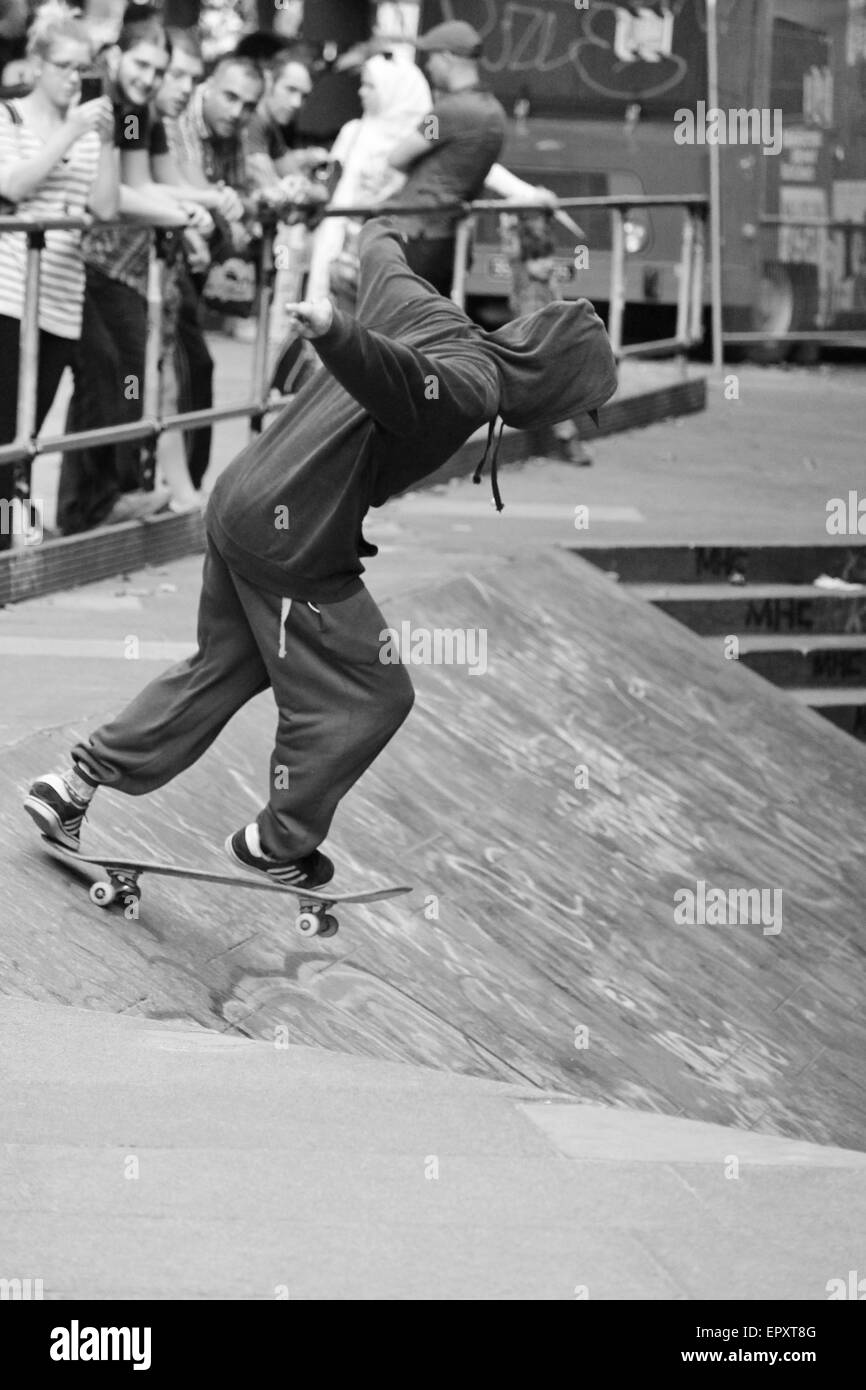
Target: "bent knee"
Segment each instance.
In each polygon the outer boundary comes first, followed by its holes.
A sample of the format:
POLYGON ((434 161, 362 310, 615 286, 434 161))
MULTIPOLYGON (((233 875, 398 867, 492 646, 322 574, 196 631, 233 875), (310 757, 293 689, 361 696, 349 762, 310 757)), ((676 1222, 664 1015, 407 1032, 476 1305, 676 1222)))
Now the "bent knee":
POLYGON ((382 668, 386 678, 380 683, 375 703, 378 719, 393 732, 406 720, 413 706, 415 699, 415 691, 404 665, 395 665, 382 668))
POLYGON ((398 723, 402 723, 408 716, 415 702, 415 690, 410 678, 404 666, 397 667, 401 678, 395 692, 395 708, 398 718, 398 723))

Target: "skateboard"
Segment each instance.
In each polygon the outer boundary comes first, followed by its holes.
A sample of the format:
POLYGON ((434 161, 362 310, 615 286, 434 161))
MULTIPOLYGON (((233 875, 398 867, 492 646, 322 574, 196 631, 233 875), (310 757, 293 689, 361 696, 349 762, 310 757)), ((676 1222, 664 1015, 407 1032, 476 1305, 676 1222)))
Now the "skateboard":
POLYGON ((76 866, 88 865, 103 869, 106 878, 94 881, 89 891, 91 900, 101 908, 107 908, 117 901, 133 916, 137 916, 137 905, 141 897, 139 878, 146 873, 289 895, 296 899, 300 909, 295 920, 296 930, 304 937, 332 937, 338 930, 338 920, 329 909, 342 903, 364 904, 387 900, 412 891, 411 887, 403 885, 352 893, 336 892, 327 885, 321 889, 294 887, 238 874, 230 874, 142 858, 116 856, 107 851, 98 855, 85 855, 68 849, 43 834, 42 840, 62 861, 76 866))

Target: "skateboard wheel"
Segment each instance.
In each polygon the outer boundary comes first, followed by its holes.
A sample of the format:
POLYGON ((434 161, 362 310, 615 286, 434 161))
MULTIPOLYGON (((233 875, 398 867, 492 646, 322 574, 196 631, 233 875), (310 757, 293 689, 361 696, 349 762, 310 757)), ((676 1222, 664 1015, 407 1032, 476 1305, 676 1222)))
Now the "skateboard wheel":
POLYGON ((97 905, 103 908, 107 907, 115 900, 116 894, 115 890, 109 882, 105 881, 98 881, 91 886, 89 895, 92 901, 97 905))
POLYGON ((321 929, 320 920, 316 913, 309 911, 304 911, 299 914, 296 919, 296 928, 301 935, 307 937, 313 937, 319 934, 321 929))
POLYGON ((322 917, 318 935, 324 938, 335 936, 339 926, 338 919, 331 914, 326 914, 322 917))

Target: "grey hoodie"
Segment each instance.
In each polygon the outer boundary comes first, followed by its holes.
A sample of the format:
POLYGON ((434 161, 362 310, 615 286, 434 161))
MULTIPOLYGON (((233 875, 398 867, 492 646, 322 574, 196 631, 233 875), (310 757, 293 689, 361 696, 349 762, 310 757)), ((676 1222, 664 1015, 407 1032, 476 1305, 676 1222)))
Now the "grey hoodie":
POLYGON ((335 310, 332 327, 313 343, 326 369, 304 387, 268 430, 245 449, 217 480, 205 518, 209 535, 229 565, 256 585, 286 597, 325 603, 348 597, 361 586, 362 556, 377 553, 361 535, 364 514, 441 466, 478 427, 501 416, 507 424, 539 426, 602 404, 616 389, 616 368, 604 329, 588 302, 552 304, 493 333, 482 333, 462 311, 407 268, 397 225, 380 218, 367 223, 360 237, 361 268, 356 318, 335 310))

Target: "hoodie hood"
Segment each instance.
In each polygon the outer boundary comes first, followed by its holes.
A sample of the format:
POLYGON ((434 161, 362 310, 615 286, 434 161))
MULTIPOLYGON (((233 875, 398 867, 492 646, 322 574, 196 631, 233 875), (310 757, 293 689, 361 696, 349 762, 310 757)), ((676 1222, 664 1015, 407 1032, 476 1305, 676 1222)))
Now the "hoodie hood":
POLYGON ((617 385, 616 362, 603 324, 588 300, 580 299, 575 302, 558 301, 512 321, 494 332, 481 333, 481 344, 494 361, 501 383, 499 415, 506 424, 517 429, 539 429, 600 407, 613 395, 617 385))

